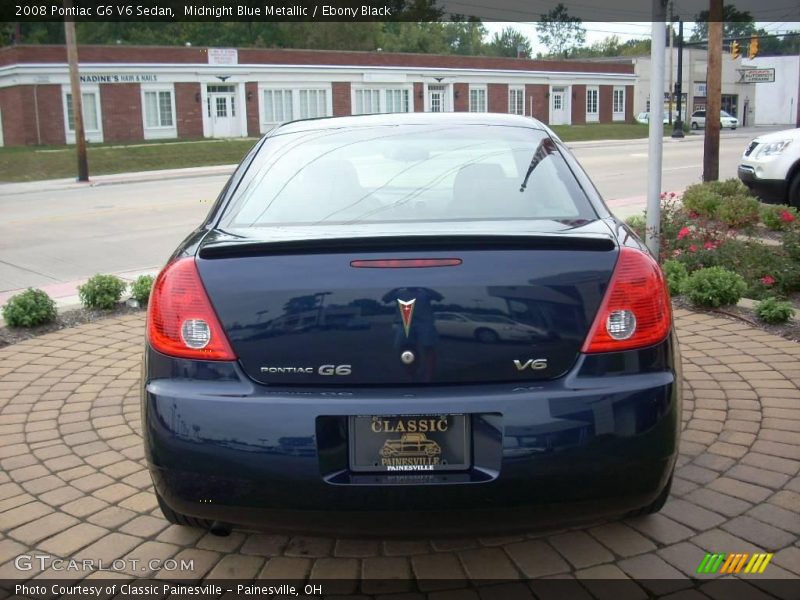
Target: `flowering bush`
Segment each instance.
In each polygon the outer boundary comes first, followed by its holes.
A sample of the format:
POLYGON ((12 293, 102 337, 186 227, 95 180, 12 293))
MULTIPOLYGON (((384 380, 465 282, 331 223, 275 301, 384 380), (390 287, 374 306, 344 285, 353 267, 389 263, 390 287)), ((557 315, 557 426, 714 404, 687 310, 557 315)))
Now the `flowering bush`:
POLYGON ((751 196, 743 195, 737 195, 724 198, 717 208, 715 217, 730 227, 735 228, 742 228, 749 227, 758 223, 760 216, 759 210, 761 205, 758 200, 751 196))
POLYGON ((800 225, 800 214, 797 209, 789 206, 781 205, 762 205, 760 208, 760 217, 763 224, 769 229, 774 231, 785 230, 800 225))
POLYGON ((697 216, 710 219, 715 217, 718 209, 724 199, 720 194, 714 191, 706 184, 695 184, 687 188, 684 193, 682 199, 683 206, 686 211, 697 216))

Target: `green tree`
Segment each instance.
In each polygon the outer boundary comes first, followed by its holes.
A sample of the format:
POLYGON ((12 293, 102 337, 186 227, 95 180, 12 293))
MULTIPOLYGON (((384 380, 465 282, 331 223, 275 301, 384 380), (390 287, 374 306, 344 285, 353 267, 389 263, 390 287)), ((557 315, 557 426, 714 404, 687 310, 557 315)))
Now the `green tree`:
MULTIPOLYGON (((739 11, 732 5, 728 4, 723 7, 723 38, 748 36, 754 33, 756 29, 753 17, 748 11, 739 11)), ((708 37, 708 28, 709 10, 703 10, 695 16, 695 26, 691 38, 692 41, 706 40, 708 37)))
POLYGON ((488 54, 495 56, 510 57, 517 57, 521 49, 523 56, 527 58, 531 56, 532 50, 530 42, 526 36, 512 27, 506 27, 499 33, 496 32, 487 47, 488 54))
POLYGON ((452 15, 452 22, 444 23, 443 28, 444 39, 451 52, 455 54, 476 56, 485 53, 485 48, 484 39, 487 34, 487 30, 481 21, 472 17, 468 19, 460 15, 452 15))
POLYGON ((580 18, 570 16, 565 6, 561 2, 547 13, 542 15, 536 26, 540 42, 548 47, 550 55, 567 58, 585 43, 585 29, 580 18))

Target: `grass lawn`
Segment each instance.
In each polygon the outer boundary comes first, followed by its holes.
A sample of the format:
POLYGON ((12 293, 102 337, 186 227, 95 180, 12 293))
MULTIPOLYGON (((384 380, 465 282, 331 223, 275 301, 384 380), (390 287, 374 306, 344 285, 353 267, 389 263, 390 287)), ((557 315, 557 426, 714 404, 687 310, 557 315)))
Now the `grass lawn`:
MULTIPOLYGON (((146 143, 127 146, 90 144, 88 149, 89 176, 105 174, 238 163, 255 142, 254 138, 231 140, 211 140, 163 143, 146 143)), ((77 177, 77 156, 73 146, 65 147, 22 147, 0 148, 0 182, 27 181, 77 177)))
MULTIPOLYGON (((94 175, 238 163, 256 141, 247 138, 227 140, 169 141, 144 142, 132 145, 90 144, 88 149, 90 177, 94 175)), ((77 177, 77 159, 74 146, 63 147, 20 147, 0 148, 0 182, 12 182, 77 177)), ((636 123, 599 124, 552 126, 552 128, 565 142, 591 140, 626 139, 644 138, 648 137, 648 126, 636 123)), ((672 130, 671 125, 665 125, 665 136, 669 136, 672 130)))

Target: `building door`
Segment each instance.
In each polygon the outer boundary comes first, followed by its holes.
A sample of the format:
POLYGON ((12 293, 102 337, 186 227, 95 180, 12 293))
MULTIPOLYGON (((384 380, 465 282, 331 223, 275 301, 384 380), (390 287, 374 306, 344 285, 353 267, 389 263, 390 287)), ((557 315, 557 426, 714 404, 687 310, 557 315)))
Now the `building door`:
POLYGON ((238 108, 236 101, 235 86, 208 86, 207 101, 207 109, 209 121, 211 125, 211 138, 241 137, 241 130, 240 121, 237 115, 238 108))
POLYGON ((439 85, 428 85, 428 107, 429 112, 445 112, 445 86, 439 85))
POLYGON ((569 118, 567 102, 567 90, 563 87, 552 87, 550 95, 550 115, 549 124, 556 125, 569 124, 569 118))

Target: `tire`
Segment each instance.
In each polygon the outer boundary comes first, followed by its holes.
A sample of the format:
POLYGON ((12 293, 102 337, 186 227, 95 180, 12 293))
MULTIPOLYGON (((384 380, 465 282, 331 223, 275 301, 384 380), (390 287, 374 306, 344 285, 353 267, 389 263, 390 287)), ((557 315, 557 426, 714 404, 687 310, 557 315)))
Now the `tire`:
POLYGON ((798 171, 792 179, 788 187, 787 198, 786 197, 787 204, 796 208, 800 209, 800 171, 798 171))
POLYGON ((734 131, 738 128, 736 127, 731 127, 731 130, 734 131))
POLYGON ((198 528, 208 530, 212 528, 212 522, 208 520, 191 517, 182 514, 175 511, 169 507, 159 493, 155 491, 157 501, 162 513, 167 521, 173 524, 198 528))
POLYGON ((699 128, 698 123, 693 121, 692 123, 691 121, 691 129, 694 130, 698 130, 699 128))
POLYGON ((496 343, 499 339, 498 334, 494 331, 490 329, 486 328, 480 328, 475 331, 475 338, 480 342, 488 344, 496 343))
POLYGON ((659 512, 665 505, 669 497, 672 483, 672 475, 664 488, 657 498, 649 505, 633 511, 627 515, 631 517, 651 515, 659 512))

